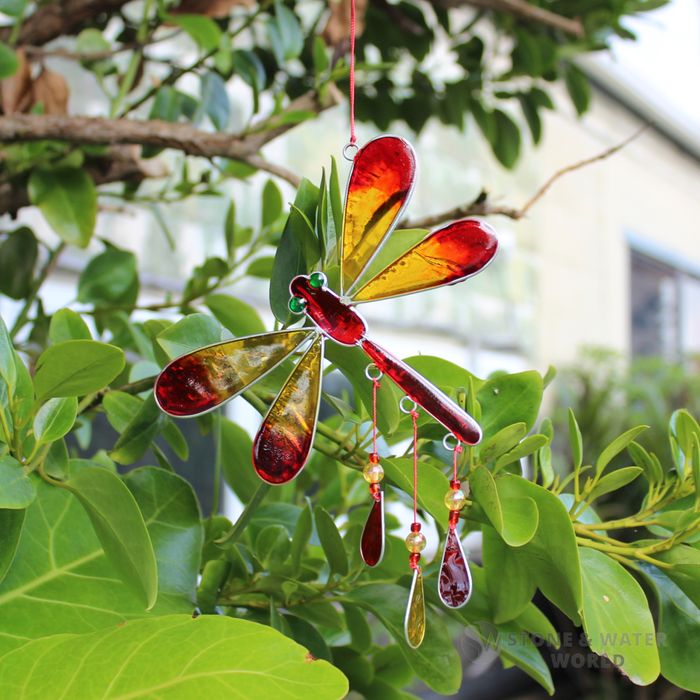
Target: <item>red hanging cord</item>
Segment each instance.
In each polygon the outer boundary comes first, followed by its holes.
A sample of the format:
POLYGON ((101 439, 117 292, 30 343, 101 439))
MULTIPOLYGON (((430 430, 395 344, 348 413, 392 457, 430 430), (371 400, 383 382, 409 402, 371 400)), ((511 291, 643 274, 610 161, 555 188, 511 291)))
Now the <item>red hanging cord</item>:
POLYGON ((373 407, 372 432, 372 453, 376 455, 377 453, 377 395, 379 387, 379 379, 374 378, 372 379, 373 385, 372 403, 373 407))
POLYGON ((349 85, 350 121, 350 144, 355 145, 357 141, 355 127, 355 52, 356 30, 356 9, 355 0, 350 0, 350 62, 349 85))
POLYGON ((417 424, 418 414, 415 409, 410 412, 413 425, 413 500, 414 524, 417 523, 417 508, 418 486, 418 451, 417 447, 418 433, 418 428, 417 424))
POLYGON ((455 447, 453 451, 453 480, 458 483, 458 459, 463 449, 461 444, 462 443, 458 442, 455 447))

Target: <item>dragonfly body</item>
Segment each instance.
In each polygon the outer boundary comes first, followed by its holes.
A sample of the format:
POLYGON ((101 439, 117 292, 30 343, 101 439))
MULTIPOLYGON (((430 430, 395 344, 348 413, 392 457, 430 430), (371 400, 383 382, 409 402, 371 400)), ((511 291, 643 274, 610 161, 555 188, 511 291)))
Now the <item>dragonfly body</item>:
POLYGON ((428 235, 372 276, 367 272, 407 204, 415 181, 415 155, 409 143, 396 136, 381 136, 367 143, 355 156, 347 192, 343 229, 338 252, 340 267, 340 295, 326 287, 324 274, 301 275, 293 278, 290 285, 290 309, 304 312, 315 325, 238 338, 195 350, 171 361, 162 371, 155 384, 155 398, 161 409, 174 417, 196 416, 220 406, 293 357, 298 360, 266 415, 253 443, 253 466, 261 478, 271 484, 287 483, 301 471, 311 450, 319 410, 325 337, 345 346, 357 346, 414 401, 465 444, 476 444, 482 435, 478 424, 458 405, 408 365, 399 360, 368 338, 366 324, 353 305, 459 283, 483 269, 496 254, 497 239, 489 225, 477 220, 458 220, 428 235))
POLYGON ((308 276, 302 275, 293 279, 290 285, 290 293, 306 301, 305 312, 320 330, 334 341, 344 345, 359 345, 379 369, 388 376, 414 401, 441 423, 461 441, 470 444, 476 444, 481 439, 481 430, 477 423, 453 401, 409 366, 366 337, 367 329, 366 323, 352 306, 343 302, 339 296, 325 286, 313 287, 308 276))

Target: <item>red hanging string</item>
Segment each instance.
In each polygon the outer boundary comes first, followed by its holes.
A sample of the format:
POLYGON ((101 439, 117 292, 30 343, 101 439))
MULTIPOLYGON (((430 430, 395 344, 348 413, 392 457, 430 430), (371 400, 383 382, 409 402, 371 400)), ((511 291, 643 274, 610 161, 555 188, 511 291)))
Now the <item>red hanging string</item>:
POLYGON ((453 451, 453 479, 456 483, 458 480, 458 459, 463 449, 461 444, 462 443, 458 442, 455 447, 453 451))
POLYGON ((379 387, 379 379, 372 379, 373 385, 372 403, 373 407, 372 430, 372 453, 376 455, 377 453, 377 395, 379 387))
POLYGON ((355 52, 356 30, 356 9, 355 0, 350 0, 350 62, 349 85, 350 121, 350 144, 354 145, 357 141, 355 127, 355 52))
POLYGON ((417 523, 417 508, 418 486, 418 451, 417 447, 418 433, 418 428, 417 424, 418 414, 415 409, 410 412, 413 425, 413 500, 414 524, 417 523))

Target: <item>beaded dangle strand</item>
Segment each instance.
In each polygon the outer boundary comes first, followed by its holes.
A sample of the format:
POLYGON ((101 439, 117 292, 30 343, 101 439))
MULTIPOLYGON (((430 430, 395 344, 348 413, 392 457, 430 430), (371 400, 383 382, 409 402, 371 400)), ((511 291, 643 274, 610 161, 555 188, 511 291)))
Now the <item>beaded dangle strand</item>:
POLYGON ((378 565, 383 556, 385 537, 384 510, 384 500, 381 482, 384 477, 384 471, 380 463, 377 447, 377 394, 383 373, 373 364, 369 364, 365 371, 366 376, 372 383, 372 403, 373 407, 372 422, 372 451, 369 456, 369 460, 363 471, 363 475, 368 484, 373 503, 361 537, 361 555, 365 563, 372 567, 378 565))
POLYGON ((426 545, 426 537, 421 531, 421 525, 417 520, 418 468, 417 432, 417 421, 418 417, 417 406, 409 397, 403 397, 400 404, 401 410, 411 416, 413 427, 413 521, 411 525, 411 530, 405 541, 409 553, 409 564, 413 572, 413 577, 404 622, 404 630, 407 643, 414 649, 419 647, 424 638, 426 626, 424 590, 422 573, 420 565, 421 553, 426 545), (405 405, 407 400, 413 404, 410 409, 405 405))
POLYGON ((458 466, 459 456, 463 450, 462 444, 449 432, 442 441, 445 448, 453 452, 453 477, 450 483, 450 490, 446 493, 444 501, 449 511, 449 524, 438 581, 438 590, 440 598, 445 605, 454 609, 464 606, 469 600, 472 590, 472 579, 467 560, 462 547, 461 541, 456 531, 461 511, 466 505, 467 496, 458 479, 458 466), (454 444, 450 447, 450 438, 454 439, 454 444))

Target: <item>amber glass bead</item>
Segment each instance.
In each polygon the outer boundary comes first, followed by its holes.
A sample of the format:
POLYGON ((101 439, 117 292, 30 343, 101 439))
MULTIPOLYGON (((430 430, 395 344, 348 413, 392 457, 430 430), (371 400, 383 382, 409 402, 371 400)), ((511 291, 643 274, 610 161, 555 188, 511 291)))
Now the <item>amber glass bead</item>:
POLYGON ((366 481, 371 484, 375 484, 381 482, 384 477, 384 470, 380 464, 371 461, 363 468, 363 476, 366 481))
POLYGON ((447 508, 451 511, 459 511, 463 509, 466 504, 466 496, 460 488, 455 490, 451 489, 445 494, 444 501, 447 508))
POLYGON ((422 552, 426 545, 426 538, 422 533, 418 532, 412 532, 406 537, 405 541, 407 549, 412 553, 417 553, 422 552))

